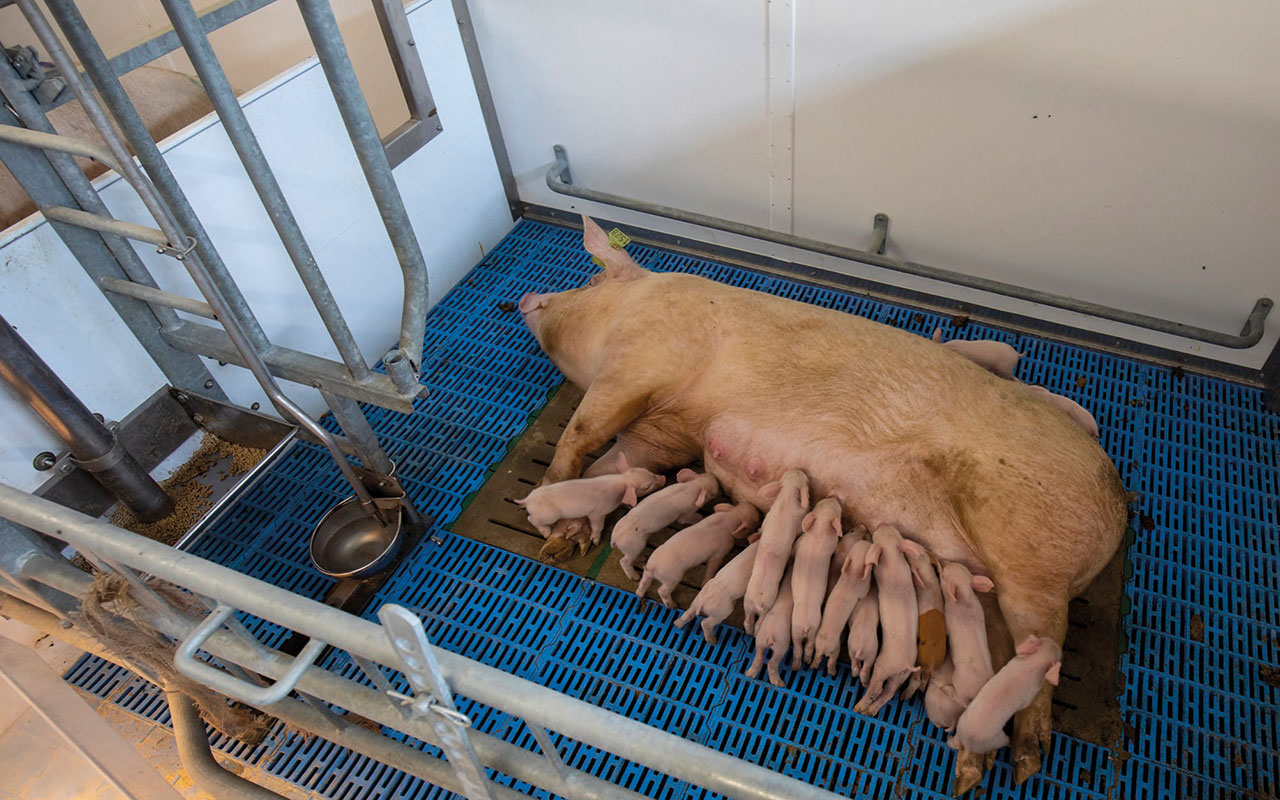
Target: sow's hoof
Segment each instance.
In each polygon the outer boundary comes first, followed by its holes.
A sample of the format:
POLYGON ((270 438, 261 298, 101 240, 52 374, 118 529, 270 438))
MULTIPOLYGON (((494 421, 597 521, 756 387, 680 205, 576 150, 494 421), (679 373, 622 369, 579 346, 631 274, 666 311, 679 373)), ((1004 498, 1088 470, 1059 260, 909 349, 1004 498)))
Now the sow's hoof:
POLYGON ((544 544, 539 553, 539 559, 547 563, 557 564, 566 562, 575 558, 578 552, 578 546, 575 541, 553 534, 544 544))

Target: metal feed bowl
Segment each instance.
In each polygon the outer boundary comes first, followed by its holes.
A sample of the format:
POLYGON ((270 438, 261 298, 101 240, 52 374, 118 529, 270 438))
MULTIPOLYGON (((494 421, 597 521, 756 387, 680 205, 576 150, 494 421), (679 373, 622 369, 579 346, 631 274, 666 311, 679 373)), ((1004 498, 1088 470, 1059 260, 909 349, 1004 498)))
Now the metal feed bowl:
POLYGON ((359 578, 377 573, 390 565, 399 551, 402 540, 403 507, 397 499, 394 503, 380 503, 386 524, 382 524, 365 510, 356 497, 350 497, 339 503, 323 517, 312 533, 309 548, 311 561, 317 570, 333 578, 359 578))

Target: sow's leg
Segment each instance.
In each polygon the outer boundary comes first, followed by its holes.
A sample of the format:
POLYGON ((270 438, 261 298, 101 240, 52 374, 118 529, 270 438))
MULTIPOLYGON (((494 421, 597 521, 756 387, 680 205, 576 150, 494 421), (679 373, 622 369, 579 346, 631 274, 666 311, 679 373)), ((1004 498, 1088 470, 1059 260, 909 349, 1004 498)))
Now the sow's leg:
MULTIPOLYGON (((998 599, 1012 641, 1020 642, 1030 635, 1051 638, 1061 646, 1065 638, 1068 612, 1068 594, 1065 589, 1055 595, 1040 589, 1028 591, 1014 585, 1001 590, 998 599)), ((1052 731, 1051 700, 1054 687, 1046 682, 1031 705, 1014 716, 1012 745, 1015 780, 1018 785, 1039 771, 1041 764, 1041 751, 1047 754, 1050 748, 1052 731)))

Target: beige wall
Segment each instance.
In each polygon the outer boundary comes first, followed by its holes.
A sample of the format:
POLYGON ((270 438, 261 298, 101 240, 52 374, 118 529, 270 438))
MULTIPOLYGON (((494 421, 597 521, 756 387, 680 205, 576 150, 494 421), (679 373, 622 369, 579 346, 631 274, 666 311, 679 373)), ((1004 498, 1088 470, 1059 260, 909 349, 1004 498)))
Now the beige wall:
POLYGON ((523 199, 795 260, 1257 367, 1280 336, 1280 318, 1272 318, 1262 344, 1247 352, 1222 349, 777 247, 555 195, 542 183, 554 143, 566 144, 576 184, 852 246, 867 246, 874 212, 891 215, 891 254, 934 265, 1235 333, 1260 295, 1280 299, 1280 45, 1280 4, 1270 0, 894 0, 725 0, 595 3, 588 0, 470 0, 488 75, 523 199))
MULTIPOLYGON (((266 81, 315 54, 294 1, 276 2, 217 31, 209 36, 234 88, 242 93, 266 81)), ((333 6, 353 61, 380 130, 387 134, 407 118, 407 111, 370 0, 333 0, 333 6)), ((114 55, 171 27, 158 0, 81 0, 78 5, 108 55, 114 55)), ((49 60, 17 8, 12 6, 0 10, 0 38, 6 46, 29 44, 41 51, 42 60, 49 60)), ((195 75, 190 63, 181 50, 157 60, 152 65, 195 75)), ((195 3, 200 12, 222 1, 195 3)))

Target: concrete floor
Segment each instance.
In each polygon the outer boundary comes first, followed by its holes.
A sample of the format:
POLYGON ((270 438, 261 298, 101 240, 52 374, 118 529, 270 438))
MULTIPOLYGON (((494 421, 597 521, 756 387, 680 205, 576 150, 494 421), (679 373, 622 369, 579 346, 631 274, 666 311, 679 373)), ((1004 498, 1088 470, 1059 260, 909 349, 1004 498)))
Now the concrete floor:
MULTIPOLYGON (((0 800, 122 800, 127 797, 105 780, 95 767, 4 682, 0 682, 0 800)), ((213 800, 213 796, 197 788, 182 770, 171 731, 77 690, 86 708, 94 710, 162 776, 184 798, 191 800, 213 800)), ((15 621, 0 618, 0 634, 35 650, 57 675, 62 675, 83 653, 15 621)), ((223 761, 224 766, 291 800, 311 800, 317 796, 262 772, 231 761, 223 761)))

